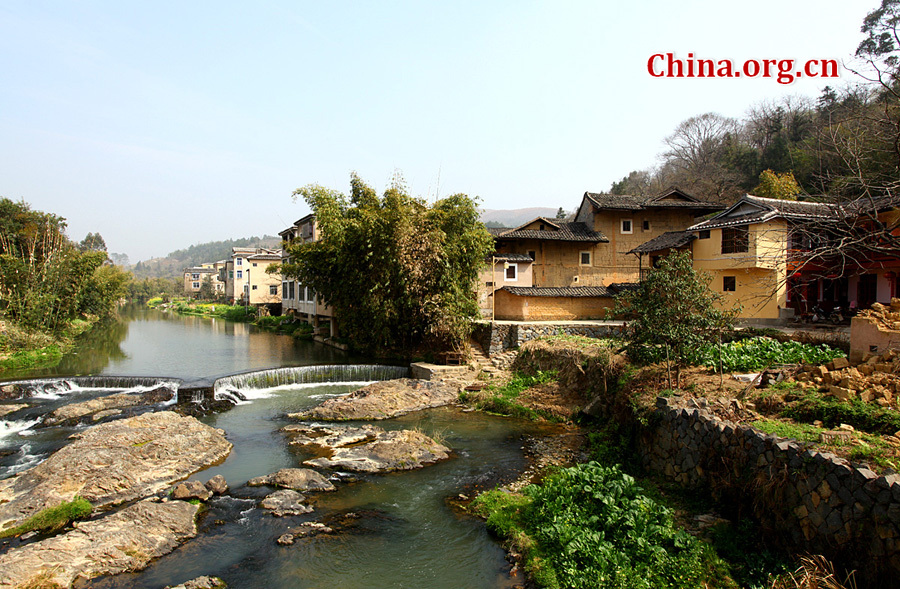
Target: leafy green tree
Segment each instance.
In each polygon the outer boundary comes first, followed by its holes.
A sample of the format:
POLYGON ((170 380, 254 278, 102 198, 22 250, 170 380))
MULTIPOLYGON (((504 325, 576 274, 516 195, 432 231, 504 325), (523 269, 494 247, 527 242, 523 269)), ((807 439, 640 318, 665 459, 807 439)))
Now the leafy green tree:
POLYGON ((556 214, 555 218, 559 220, 564 220, 567 216, 567 212, 566 214, 565 210, 561 207, 560 206, 556 214))
POLYGON ((83 240, 79 244, 79 249, 83 251, 98 251, 107 252, 107 247, 105 241, 99 233, 93 233, 89 232, 83 240))
POLYGON ((661 260, 658 267, 654 268, 636 289, 621 294, 616 301, 616 313, 630 318, 626 324, 626 337, 630 354, 649 347, 662 348, 665 356, 671 389, 671 367, 676 367, 676 387, 680 387, 681 368, 687 365, 691 354, 705 344, 718 340, 723 331, 732 327, 738 309, 722 310, 720 307, 723 297, 709 289, 710 276, 693 270, 690 252, 674 252, 661 260))
POLYGON ((476 203, 466 195, 458 194, 441 199, 430 205, 423 200, 410 196, 398 175, 381 197, 353 173, 349 195, 317 185, 309 185, 295 191, 294 198, 303 198, 315 214, 322 238, 316 242, 288 245, 292 263, 281 268, 282 274, 313 287, 320 298, 334 309, 341 335, 362 351, 382 354, 390 352, 408 353, 427 346, 429 350, 458 349, 464 346, 471 329, 471 320, 479 315, 474 290, 478 274, 493 246, 492 239, 480 222, 476 203))

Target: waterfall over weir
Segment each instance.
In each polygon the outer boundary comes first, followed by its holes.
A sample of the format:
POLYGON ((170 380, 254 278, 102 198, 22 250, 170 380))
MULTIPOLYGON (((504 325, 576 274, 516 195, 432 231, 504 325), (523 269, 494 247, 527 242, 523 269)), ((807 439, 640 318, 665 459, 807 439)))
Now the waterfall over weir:
POLYGON ((314 365, 274 369, 248 373, 221 378, 214 382, 214 395, 217 400, 226 399, 237 402, 246 400, 246 396, 241 391, 252 389, 264 389, 297 384, 367 382, 396 379, 409 376, 409 366, 373 365, 314 365))
POLYGON ((23 398, 34 397, 55 398, 70 392, 87 389, 120 389, 125 390, 166 386, 174 391, 181 381, 177 379, 153 377, 86 376, 82 377, 48 378, 5 382, 0 383, 0 390, 3 394, 1 398, 23 398))

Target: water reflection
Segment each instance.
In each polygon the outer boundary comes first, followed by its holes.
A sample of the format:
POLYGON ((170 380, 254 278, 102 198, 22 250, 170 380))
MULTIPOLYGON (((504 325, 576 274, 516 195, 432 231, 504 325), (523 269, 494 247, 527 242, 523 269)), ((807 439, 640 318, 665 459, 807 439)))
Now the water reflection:
POLYGON ((361 362, 363 358, 309 341, 301 341, 288 336, 261 331, 252 325, 196 316, 183 316, 134 305, 121 308, 118 319, 100 324, 79 339, 73 351, 65 356, 58 367, 5 373, 0 380, 6 380, 55 376, 98 375, 163 376, 194 380, 274 367, 361 362))

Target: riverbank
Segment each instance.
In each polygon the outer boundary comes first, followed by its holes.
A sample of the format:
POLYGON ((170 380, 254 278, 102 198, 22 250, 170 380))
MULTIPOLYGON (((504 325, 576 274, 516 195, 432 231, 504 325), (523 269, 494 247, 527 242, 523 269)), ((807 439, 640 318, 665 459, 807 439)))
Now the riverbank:
POLYGON ((160 298, 153 298, 146 303, 148 307, 158 309, 165 312, 174 312, 182 315, 199 316, 224 319, 230 321, 250 323, 261 329, 275 333, 292 336, 299 339, 313 339, 313 327, 306 322, 297 320, 288 315, 274 316, 259 316, 256 308, 252 306, 230 305, 219 303, 202 302, 190 299, 174 299, 166 303, 160 298))
MULTIPOLYGON (((762 586, 797 587, 789 571, 802 565, 801 574, 820 579, 829 576, 835 588, 845 579, 825 558, 797 559, 801 553, 824 554, 877 588, 893 567, 882 551, 857 558, 846 546, 873 546, 896 524, 881 512, 894 513, 889 492, 882 504, 880 491, 894 481, 896 398, 892 398, 894 358, 872 357, 864 366, 850 367, 842 357, 793 372, 771 374, 763 389, 727 376, 722 385, 716 371, 701 367, 685 371, 681 390, 666 390, 667 374, 659 364, 638 369, 614 358, 615 343, 562 336, 525 344, 519 351, 507 382, 486 385, 464 395, 473 406, 496 412, 543 418, 537 411, 555 404, 578 415, 581 431, 526 443, 551 469, 536 466, 517 481, 483 497, 471 508, 488 519, 488 525, 507 541, 512 555, 540 586, 582 586, 571 571, 591 571, 586 586, 620 587, 604 571, 602 563, 567 564, 565 546, 598 532, 614 544, 585 549, 588 553, 607 550, 637 558, 637 567, 650 566, 628 547, 631 537, 594 525, 607 516, 601 513, 571 513, 567 506, 585 502, 566 497, 568 487, 584 483, 604 497, 611 487, 642 502, 667 506, 678 527, 704 540, 710 553, 699 560, 688 554, 687 570, 688 587, 700 577, 710 587, 762 586), (557 518, 532 530, 537 508, 557 518), (564 539, 550 537, 545 531, 554 521, 567 531, 564 539), (854 398, 842 400, 833 395, 841 381, 854 398), (848 492, 855 493, 851 513, 844 509, 848 492), (838 520, 853 531, 846 535, 833 527, 838 520), (852 514, 862 510, 867 515, 858 521, 852 514), (863 571, 861 558, 874 565, 863 571), (785 378, 785 382, 767 386, 775 378, 785 378), (560 493, 546 495, 547 485, 560 493), (799 440, 774 437, 769 432, 799 440), (868 483, 863 492, 858 479, 868 483)), ((749 363, 812 353, 809 348, 749 339, 741 343, 740 362, 749 363)), ((822 347, 825 360, 836 354, 822 347)), ((647 569, 638 578, 653 574, 647 569)))
POLYGON ((95 316, 89 316, 85 318, 69 321, 60 332, 55 334, 27 330, 7 320, 0 320, 0 378, 7 372, 17 370, 54 367, 59 364, 64 354, 71 350, 78 336, 90 330, 100 319, 95 316))

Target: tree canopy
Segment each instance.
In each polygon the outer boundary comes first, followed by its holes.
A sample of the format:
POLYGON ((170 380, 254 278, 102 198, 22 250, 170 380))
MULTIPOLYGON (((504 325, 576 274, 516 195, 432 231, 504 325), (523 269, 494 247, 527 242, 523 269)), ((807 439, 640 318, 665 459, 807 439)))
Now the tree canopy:
POLYGON ((403 353, 426 347, 433 350, 452 349, 464 345, 478 311, 474 289, 478 273, 492 249, 492 239, 480 222, 475 201, 464 194, 457 194, 440 199, 432 204, 409 195, 401 177, 396 176, 382 196, 352 173, 350 195, 312 184, 296 190, 293 197, 304 199, 316 216, 321 239, 310 243, 298 242, 288 246, 291 262, 281 268, 283 274, 314 288, 320 299, 334 309, 341 334, 356 348, 369 353, 403 353))
POLYGON ((92 247, 83 248, 70 241, 65 234, 65 220, 57 215, 32 210, 27 203, 0 198, 0 313, 27 328, 54 331, 73 319, 88 314, 101 316, 112 312, 117 301, 124 295, 129 276, 116 267, 108 264, 106 252, 92 247))
POLYGON ((661 355, 669 365, 673 365, 677 368, 676 386, 680 386, 680 369, 687 365, 690 354, 704 344, 716 340, 723 331, 733 325, 738 309, 721 310, 722 295, 714 292, 708 287, 710 280, 709 275, 694 270, 690 252, 674 252, 661 259, 658 267, 654 268, 636 289, 622 293, 616 300, 616 313, 630 318, 626 325, 626 338, 631 353, 646 354, 647 348, 662 350, 661 355))

